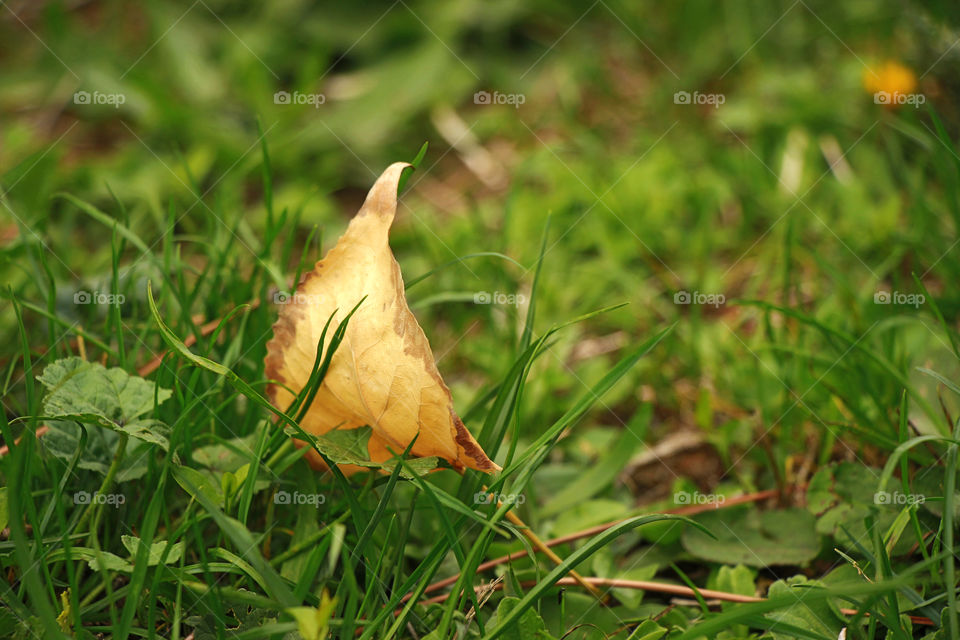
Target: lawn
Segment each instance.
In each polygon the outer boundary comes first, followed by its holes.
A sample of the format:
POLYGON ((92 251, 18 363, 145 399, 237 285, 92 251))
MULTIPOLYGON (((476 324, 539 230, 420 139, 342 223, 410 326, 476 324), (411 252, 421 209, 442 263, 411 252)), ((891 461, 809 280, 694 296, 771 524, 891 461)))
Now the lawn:
POLYGON ((0 638, 398 638, 429 639, 959 638, 956 550, 960 424, 960 10, 947 0, 480 2, 398 1, 352 4, 5 0, 0 3, 0 369, 4 415, 0 437, 0 638), (397 161, 411 164, 364 205, 369 189, 397 161), (355 230, 392 213, 389 239, 355 230), (284 367, 268 366, 282 342, 284 367))

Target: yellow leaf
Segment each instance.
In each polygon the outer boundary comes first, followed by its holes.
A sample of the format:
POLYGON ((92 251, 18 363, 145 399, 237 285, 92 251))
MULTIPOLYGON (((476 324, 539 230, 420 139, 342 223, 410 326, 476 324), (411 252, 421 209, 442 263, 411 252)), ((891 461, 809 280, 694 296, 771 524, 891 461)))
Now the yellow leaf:
POLYGON ((61 631, 68 633, 72 631, 71 618, 70 588, 68 588, 60 593, 62 607, 62 611, 57 617, 57 621, 61 631))
POLYGON ((336 600, 330 597, 325 589, 321 597, 321 603, 317 608, 307 607, 295 607, 287 608, 286 612, 296 621, 300 635, 306 640, 321 640, 327 637, 329 620, 333 612, 336 600))
MULTIPOLYGON (((268 396, 274 405, 284 411, 296 397, 283 386, 298 394, 304 387, 312 371, 322 330, 328 319, 336 311, 325 341, 330 342, 332 329, 363 299, 348 324, 344 339, 336 351, 320 388, 300 424, 305 431, 317 435, 336 429, 353 429, 367 425, 373 430, 367 446, 371 460, 380 462, 402 453, 416 436, 412 456, 439 456, 458 469, 466 467, 488 472, 498 470, 463 424, 454 409, 451 394, 438 372, 427 338, 407 305, 401 271, 389 245, 389 230, 396 214, 398 184, 406 163, 390 165, 372 187, 362 207, 335 246, 301 280, 294 295, 286 297, 267 348, 266 376, 280 384, 269 384, 268 396)), ((322 459, 312 450, 308 455, 315 466, 323 468, 322 459)), ((360 470, 342 465, 345 473, 360 470)))

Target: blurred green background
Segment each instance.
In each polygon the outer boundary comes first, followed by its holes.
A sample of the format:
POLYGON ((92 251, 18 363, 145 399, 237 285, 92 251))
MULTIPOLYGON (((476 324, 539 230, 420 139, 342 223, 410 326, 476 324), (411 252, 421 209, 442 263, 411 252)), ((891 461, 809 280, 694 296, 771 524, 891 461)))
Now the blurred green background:
MULTIPOLYGON (((528 299, 542 235, 551 218, 537 317, 540 328, 613 303, 630 304, 563 333, 526 391, 524 429, 535 435, 567 400, 604 374, 618 351, 680 318, 676 331, 612 394, 592 420, 602 445, 646 403, 655 404, 650 441, 678 429, 698 429, 727 459, 747 488, 783 476, 798 454, 825 460, 845 455, 835 440, 849 427, 866 445, 894 442, 899 385, 860 346, 875 350, 914 380, 913 366, 928 364, 948 375, 960 374, 929 305, 875 304, 877 293, 920 294, 915 272, 952 324, 958 312, 960 194, 954 150, 960 60, 955 3, 803 0, 554 3, 381 1, 360 6, 289 1, 255 4, 199 0, 192 2, 5 2, 0 12, 0 144, 2 267, 5 286, 26 302, 32 344, 56 343, 36 353, 42 363, 74 350, 78 325, 111 343, 110 317, 96 305, 73 305, 75 292, 110 290, 112 230, 57 193, 69 193, 116 218, 154 252, 179 252, 184 267, 172 274, 128 241, 119 266, 125 324, 147 339, 130 341, 131 362, 144 363, 159 346, 143 304, 146 279, 196 287, 182 318, 220 319, 235 306, 288 285, 302 252, 310 263, 332 245, 375 177, 391 161, 412 159, 425 140, 430 150, 408 188, 394 234, 394 248, 407 280, 475 252, 498 252, 512 259, 476 258, 444 268, 408 293, 459 405, 466 408, 485 383, 503 377, 526 305, 473 303, 480 291, 528 299), (875 102, 870 83, 891 82, 889 62, 901 65, 925 103, 894 108, 875 102), (262 144, 272 160, 274 216, 286 210, 290 224, 279 238, 267 237, 262 144), (856 348, 790 316, 739 303, 746 299, 788 306, 851 337, 856 348), (722 304, 678 304, 684 293, 722 299, 722 304)), ((8 413, 18 414, 16 322, 7 292, 1 313, 8 413)), ((235 366, 246 379, 260 380, 264 335, 235 366)), ((917 379, 918 394, 936 404, 932 383, 917 379)), ((918 409, 914 419, 922 432, 936 419, 918 409)), ((569 446, 574 462, 595 449, 569 446)))
MULTIPOLYGON (((165 348, 145 302, 149 280, 167 322, 179 336, 199 339, 193 351, 226 364, 244 380, 262 389, 264 348, 276 315, 273 298, 333 245, 376 177, 391 162, 413 159, 425 141, 429 151, 407 185, 391 241, 407 282, 409 299, 468 426, 478 434, 490 390, 508 377, 530 305, 538 257, 545 246, 536 296, 536 332, 610 305, 629 304, 566 328, 531 370, 505 442, 481 442, 499 460, 524 450, 635 346, 675 322, 675 330, 562 437, 528 487, 518 510, 544 539, 677 502, 678 489, 726 496, 779 487, 786 508, 700 514, 708 522, 758 534, 780 526, 763 558, 728 539, 720 551, 670 525, 643 530, 650 547, 630 536, 599 552, 585 572, 645 579, 683 564, 697 583, 731 590, 736 570, 746 593, 762 593, 778 576, 768 566, 786 564, 812 578, 848 569, 833 550, 864 551, 839 534, 840 524, 860 527, 878 511, 872 484, 891 451, 912 434, 948 433, 959 404, 937 391, 960 377, 956 332, 960 303, 960 156, 953 141, 960 135, 960 9, 953 1, 699 0, 624 2, 389 1, 376 3, 33 1, 0 1, 0 359, 4 408, 9 419, 40 411, 29 377, 57 358, 79 354, 133 372, 165 348), (252 300, 261 307, 232 318, 215 339, 200 329, 252 300), (835 486, 862 489, 853 507, 831 494, 835 486), (910 427, 901 429, 898 407, 906 389, 910 427), (97 303, 102 294, 123 294, 120 306, 97 303), (23 306, 22 340, 13 299, 23 306)), ((160 411, 186 464, 200 465, 201 450, 255 434, 267 415, 224 387, 223 380, 173 357, 153 378, 176 394, 160 411)), ((583 594, 537 604, 559 635, 586 615, 612 633, 624 617, 660 617, 662 606, 640 607, 641 594, 624 592, 613 618, 583 594)), ((279 532, 262 546, 279 557, 318 528, 318 512, 280 512, 262 495, 251 514, 250 531, 279 532)), ((445 540, 439 518, 421 502, 395 551, 395 585, 445 540)), ((171 482, 161 485, 154 455, 125 491, 169 497, 165 531, 195 532, 193 502, 171 482)), ((394 522, 418 490, 403 482, 381 525, 346 530, 345 540, 391 549, 394 522)), ((127 511, 110 512, 104 547, 120 552, 119 533, 138 534, 148 501, 132 500, 127 511)), ((359 590, 335 562, 316 586, 340 597, 336 616, 351 617, 359 590)), ((940 451, 912 450, 912 465, 941 494, 940 451)), ((85 622, 115 608, 93 578, 84 582, 85 622)), ((48 485, 28 474, 29 495, 46 499, 64 462, 47 456, 48 485)), ((328 481, 302 466, 288 468, 282 481, 307 490, 328 481)), ((453 575, 460 565, 446 550, 422 581, 453 575)), ((151 591, 145 602, 180 611, 178 591, 151 591)), ((940 502, 923 512, 924 535, 942 533, 940 502)), ((312 588, 317 568, 296 557, 297 572, 283 575, 312 588)), ((29 594, 29 605, 55 598, 53 578, 29 594)), ((341 495, 322 511, 323 519, 356 508, 341 495)), ((437 472, 431 482, 456 494, 459 476, 437 472)), ((519 541, 498 539, 483 556, 522 549, 519 541)), ((387 599, 379 594, 360 609, 371 616, 387 599)), ((224 544, 219 527, 203 520, 208 538, 224 544)), ((899 505, 885 505, 881 526, 892 523, 899 505)), ((371 512, 377 503, 367 485, 360 496, 371 512)), ((677 626, 699 613, 676 608, 677 626)), ((251 580, 237 577, 236 587, 259 589, 251 580)))

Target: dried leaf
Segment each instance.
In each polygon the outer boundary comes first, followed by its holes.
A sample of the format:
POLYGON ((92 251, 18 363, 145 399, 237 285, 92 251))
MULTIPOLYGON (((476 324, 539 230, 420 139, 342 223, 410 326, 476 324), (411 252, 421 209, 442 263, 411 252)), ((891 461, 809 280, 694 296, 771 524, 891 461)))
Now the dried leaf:
MULTIPOLYGON (((285 411, 310 378, 323 328, 333 314, 332 328, 360 303, 350 322, 312 403, 300 423, 305 431, 318 435, 337 429, 354 429, 367 425, 373 430, 367 445, 370 460, 381 463, 403 452, 415 437, 412 456, 443 458, 458 470, 467 467, 488 472, 498 470, 463 424, 454 409, 450 392, 439 374, 427 339, 407 305, 400 268, 389 246, 389 230, 396 213, 398 184, 406 163, 395 163, 375 182, 362 207, 334 248, 302 280, 281 309, 272 340, 267 345, 266 376, 277 383, 268 386, 268 397, 275 406, 285 411)), ((313 450, 308 455, 316 467, 324 463, 313 450)), ((342 465, 345 472, 357 471, 357 467, 342 465)))

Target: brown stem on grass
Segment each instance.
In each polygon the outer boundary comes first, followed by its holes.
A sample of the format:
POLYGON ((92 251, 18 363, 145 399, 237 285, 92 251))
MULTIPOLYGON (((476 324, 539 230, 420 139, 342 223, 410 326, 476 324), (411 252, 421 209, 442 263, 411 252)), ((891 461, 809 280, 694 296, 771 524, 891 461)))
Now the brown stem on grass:
MULTIPOLYGON (((611 588, 619 588, 632 589, 696 598, 698 594, 705 599, 739 603, 746 603, 763 602, 765 598, 744 595, 708 589, 694 589, 685 586, 659 582, 595 577, 584 577, 583 580, 595 587, 600 586, 611 588)), ((419 602, 423 606, 442 602, 448 599, 451 593, 439 595, 419 602)), ((929 619, 921 616, 909 616, 912 622, 916 624, 931 626, 935 623, 929 619)), ((559 586, 577 586, 579 582, 572 578, 561 578, 554 585, 559 586)), ((498 590, 503 588, 503 583, 489 585, 481 585, 475 589, 498 590)), ((854 609, 841 608, 840 611, 845 615, 855 615, 859 612, 854 609)), ((528 588, 536 585, 537 581, 532 580, 521 582, 521 587, 528 588)))
MULTIPOLYGON (((694 590, 685 586, 659 582, 595 577, 586 577, 582 579, 595 588, 599 586, 611 588, 623 588, 649 591, 696 598, 694 590)), ((706 589, 698 589, 699 594, 705 599, 719 600, 728 602, 749 603, 762 601, 763 598, 706 589)), ((451 594, 447 593, 420 601, 421 606, 443 602, 449 598, 451 594)), ((577 582, 571 578, 561 578, 554 585, 559 586, 576 586, 577 582)), ((537 580, 521 581, 521 587, 527 588, 537 585, 537 580)), ((476 587, 485 588, 501 589, 503 585, 476 587)))
MULTIPOLYGON (((511 510, 508 510, 505 515, 513 524, 520 528, 521 531, 535 547, 547 556, 552 561, 559 566, 565 561, 559 556, 528 526, 511 510)), ((575 582, 586 589, 600 601, 602 602, 604 597, 599 589, 585 580, 578 572, 571 568, 568 573, 575 582)))
MULTIPOLYGON (((520 529, 521 533, 530 541, 534 548, 543 553, 558 566, 565 561, 553 551, 526 523, 509 508, 505 514, 508 520, 520 529)), ((603 595, 598 588, 584 580, 582 576, 572 568, 567 572, 576 583, 586 589, 602 603, 603 595)), ((457 574, 450 582, 455 582, 461 574, 457 574)), ((483 491, 488 492, 487 485, 482 485, 483 491)), ((497 497, 497 505, 502 507, 502 503, 497 497)), ((410 599, 406 597, 402 602, 410 599)))
MULTIPOLYGON (((35 435, 38 439, 49 431, 49 427, 45 425, 42 425, 36 429, 35 435)), ((9 451, 9 445, 4 445, 0 447, 0 457, 8 455, 9 451)), ((19 444, 22 440, 22 436, 19 438, 15 439, 14 444, 15 446, 19 444)))
MULTIPOLYGON (((692 515, 710 510, 759 501, 780 495, 778 490, 773 489, 735 497, 727 499, 721 504, 717 503, 679 507, 661 512, 676 515, 692 515)), ((624 520, 618 520, 596 526, 543 542, 544 546, 549 548, 598 534, 618 524, 624 520)), ((512 560, 522 558, 527 555, 526 550, 520 550, 480 564, 476 569, 477 573, 483 572, 512 560)), ((429 585, 424 589, 424 593, 435 591, 455 583, 459 578, 460 574, 456 574, 450 577, 429 585)), ((409 600, 408 593, 401 602, 409 600)))

